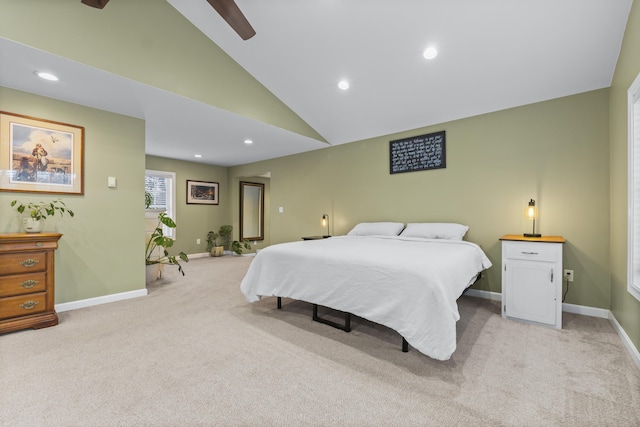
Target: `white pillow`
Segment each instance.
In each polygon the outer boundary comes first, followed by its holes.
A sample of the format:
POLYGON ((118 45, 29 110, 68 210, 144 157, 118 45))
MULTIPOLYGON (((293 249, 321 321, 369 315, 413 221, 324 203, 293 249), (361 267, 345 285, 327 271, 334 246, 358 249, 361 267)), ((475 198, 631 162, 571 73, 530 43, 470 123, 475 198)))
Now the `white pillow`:
POLYGON ((374 235, 383 236, 398 236, 404 227, 404 223, 388 222, 373 222, 369 223, 358 223, 353 229, 346 234, 350 236, 370 236, 374 235))
POLYGON ((469 227, 465 225, 453 223, 409 223, 403 231, 402 230, 401 236, 408 237, 415 237, 433 239, 462 240, 469 227))

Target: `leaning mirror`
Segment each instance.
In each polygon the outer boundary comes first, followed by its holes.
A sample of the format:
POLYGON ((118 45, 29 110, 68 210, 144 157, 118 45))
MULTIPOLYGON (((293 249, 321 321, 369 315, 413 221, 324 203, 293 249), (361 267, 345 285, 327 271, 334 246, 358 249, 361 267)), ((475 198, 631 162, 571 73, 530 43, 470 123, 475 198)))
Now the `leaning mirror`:
POLYGON ((247 182, 240 182, 240 239, 253 241, 258 240, 264 240, 264 184, 247 182))

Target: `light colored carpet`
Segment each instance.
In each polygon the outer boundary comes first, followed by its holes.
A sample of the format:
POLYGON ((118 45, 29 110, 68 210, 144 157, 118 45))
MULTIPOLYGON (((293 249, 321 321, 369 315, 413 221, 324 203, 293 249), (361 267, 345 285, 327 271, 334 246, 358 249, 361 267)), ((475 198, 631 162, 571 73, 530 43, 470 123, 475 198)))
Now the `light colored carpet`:
POLYGON ((607 320, 564 313, 564 329, 557 330, 501 319, 498 303, 465 296, 459 300, 461 319, 458 323, 458 348, 449 362, 436 361, 412 349, 407 353, 400 352, 401 338, 393 331, 355 317, 349 334, 311 320, 311 305, 286 299, 284 310, 277 311, 275 297, 248 305, 238 288, 252 257, 196 258, 185 265, 186 277, 179 276, 174 269, 165 268, 166 277, 151 286, 147 297, 61 313, 59 326, 38 330, 26 330, 0 336, 0 426, 290 426, 554 426, 640 426, 640 373, 607 320))

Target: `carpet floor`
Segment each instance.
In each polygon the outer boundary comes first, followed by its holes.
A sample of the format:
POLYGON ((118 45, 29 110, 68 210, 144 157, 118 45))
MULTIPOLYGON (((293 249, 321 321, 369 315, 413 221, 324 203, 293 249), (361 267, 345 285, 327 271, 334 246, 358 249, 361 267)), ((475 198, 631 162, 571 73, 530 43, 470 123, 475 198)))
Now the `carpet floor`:
POLYGON ((449 361, 436 361, 414 350, 402 354, 400 336, 391 329, 354 317, 351 334, 311 321, 311 304, 285 299, 283 310, 276 310, 276 298, 265 298, 256 303, 247 304, 238 287, 253 257, 195 258, 185 265, 186 277, 167 267, 164 278, 149 286, 149 296, 61 313, 58 327, 21 331, 0 335, 0 426, 513 426, 640 426, 640 372, 608 320, 565 313, 562 331, 503 319, 497 302, 465 296, 459 299, 460 320, 457 325, 457 350, 449 361))

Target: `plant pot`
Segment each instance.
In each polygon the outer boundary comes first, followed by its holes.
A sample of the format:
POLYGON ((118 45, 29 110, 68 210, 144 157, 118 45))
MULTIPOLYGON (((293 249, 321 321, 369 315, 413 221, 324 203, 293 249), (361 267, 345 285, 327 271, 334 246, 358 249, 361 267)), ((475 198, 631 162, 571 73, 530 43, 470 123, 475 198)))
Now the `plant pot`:
POLYGON ((211 249, 211 256, 218 257, 223 255, 224 251, 224 247, 222 246, 216 246, 211 249))
POLYGON ((29 217, 25 217, 24 219, 23 217, 23 227, 26 233, 38 233, 42 231, 44 223, 44 219, 40 219, 38 220, 34 218, 29 217))
POLYGON ((157 280, 159 276, 159 264, 153 264, 149 265, 146 265, 146 283, 148 284, 153 282, 157 280))

